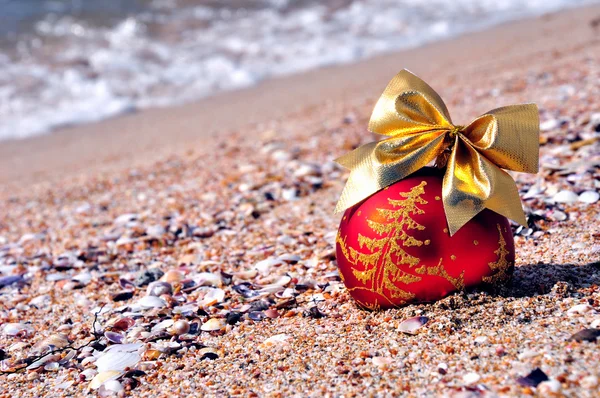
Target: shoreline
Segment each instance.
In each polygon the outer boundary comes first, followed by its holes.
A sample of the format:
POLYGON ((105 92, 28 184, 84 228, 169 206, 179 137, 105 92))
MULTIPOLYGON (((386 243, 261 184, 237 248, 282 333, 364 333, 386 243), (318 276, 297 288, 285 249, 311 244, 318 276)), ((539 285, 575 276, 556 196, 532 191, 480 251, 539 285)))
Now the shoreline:
POLYGON ((352 64, 327 67, 300 74, 269 80, 247 89, 222 93, 191 103, 169 108, 148 109, 94 123, 61 129, 49 134, 18 140, 0 142, 0 187, 1 191, 93 173, 114 170, 124 166, 145 165, 192 147, 201 146, 206 139, 230 131, 286 117, 334 100, 346 104, 354 104, 375 99, 387 82, 399 69, 408 68, 440 89, 443 97, 444 84, 463 81, 499 70, 508 64, 526 64, 526 58, 533 56, 552 59, 552 51, 565 51, 594 39, 593 30, 589 25, 600 8, 596 5, 554 12, 540 17, 503 23, 486 30, 432 43, 416 48, 378 56, 352 64), (562 31, 570 31, 570 36, 561 35, 562 31), (522 41, 522 37, 531 37, 527 42, 522 41))

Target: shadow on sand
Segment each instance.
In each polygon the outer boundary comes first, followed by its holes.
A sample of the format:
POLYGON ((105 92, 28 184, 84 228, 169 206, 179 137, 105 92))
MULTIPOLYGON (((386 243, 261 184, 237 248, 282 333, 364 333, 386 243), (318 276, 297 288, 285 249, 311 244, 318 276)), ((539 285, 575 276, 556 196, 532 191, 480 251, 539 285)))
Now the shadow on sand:
POLYGON ((565 282, 555 288, 565 290, 557 293, 562 294, 567 294, 574 290, 588 287, 592 285, 600 285, 600 261, 595 262, 582 265, 568 264, 529 264, 516 267, 514 271, 512 282, 507 286, 500 289, 494 293, 504 297, 512 297, 516 298, 525 297, 532 297, 549 293, 558 282, 565 282))

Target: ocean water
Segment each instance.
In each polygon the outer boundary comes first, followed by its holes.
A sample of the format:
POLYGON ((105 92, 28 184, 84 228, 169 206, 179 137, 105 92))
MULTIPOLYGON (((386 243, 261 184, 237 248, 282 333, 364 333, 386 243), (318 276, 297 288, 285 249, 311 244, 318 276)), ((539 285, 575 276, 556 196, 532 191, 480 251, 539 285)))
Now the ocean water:
POLYGON ((272 77, 291 74, 327 65, 348 63, 382 53, 410 47, 510 20, 596 2, 592 0, 334 0, 327 1, 289 0, 0 0, 0 139, 16 139, 50 132, 58 127, 95 121, 144 108, 169 106, 198 99, 221 91, 243 88, 272 77))

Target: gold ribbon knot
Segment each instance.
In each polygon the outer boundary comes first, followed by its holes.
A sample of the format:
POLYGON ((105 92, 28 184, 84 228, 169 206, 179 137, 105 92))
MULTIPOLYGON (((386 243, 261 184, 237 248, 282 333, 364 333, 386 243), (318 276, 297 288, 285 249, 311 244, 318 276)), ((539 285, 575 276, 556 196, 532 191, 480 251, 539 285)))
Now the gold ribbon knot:
POLYGON ((407 70, 403 70, 392 79, 375 106, 368 127, 369 131, 390 137, 360 147, 337 159, 337 163, 351 170, 350 176, 334 211, 341 212, 380 190, 406 177, 435 160, 438 165, 446 167, 442 189, 443 203, 451 236, 485 207, 522 224, 526 223, 517 188, 513 178, 503 169, 537 174, 539 158, 539 122, 537 106, 533 104, 513 105, 495 109, 477 118, 466 126, 453 126, 448 110, 440 97, 430 86, 407 70))

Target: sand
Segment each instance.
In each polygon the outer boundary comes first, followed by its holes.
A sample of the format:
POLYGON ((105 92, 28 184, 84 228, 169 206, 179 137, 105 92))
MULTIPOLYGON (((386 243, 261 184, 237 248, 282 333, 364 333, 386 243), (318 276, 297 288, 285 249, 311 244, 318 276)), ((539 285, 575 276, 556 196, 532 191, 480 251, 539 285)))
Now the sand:
POLYGON ((0 288, 0 348, 3 354, 0 396, 50 396, 127 393, 137 396, 519 396, 598 396, 600 350, 597 342, 569 340, 575 332, 600 329, 599 257, 600 251, 600 206, 594 198, 600 188, 600 99, 600 33, 597 29, 600 7, 589 7, 511 23, 455 39, 352 64, 271 81, 254 88, 226 94, 176 108, 145 111, 32 139, 0 143, 0 278, 5 287, 0 288), (334 158, 374 138, 365 130, 371 109, 388 80, 401 68, 409 68, 433 86, 446 102, 455 122, 464 123, 487 110, 512 103, 538 102, 542 122, 540 174, 515 176, 531 225, 516 231, 517 260, 513 285, 493 291, 460 292, 438 302, 373 313, 358 309, 337 275, 333 244, 339 218, 331 212, 348 174, 331 163, 334 158), (68 357, 68 350, 32 366, 29 357, 49 347, 48 336, 64 333, 50 341, 55 345, 97 343, 68 357), (127 353, 110 361, 110 375, 91 357, 107 355, 102 346, 118 346, 127 353), (423 315, 430 319, 414 336, 398 331, 403 319, 423 315), (146 269, 161 268, 165 284, 148 287, 140 278, 146 269), (180 335, 169 321, 185 320, 192 330, 180 335), (549 380, 521 379, 539 367, 549 380), (111 331, 138 345, 123 349, 111 331), (125 374, 119 363, 143 371, 125 374), (98 388, 101 377, 120 377, 98 388), (100 307, 95 336, 91 324, 100 307))

